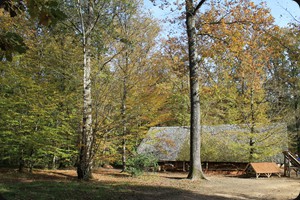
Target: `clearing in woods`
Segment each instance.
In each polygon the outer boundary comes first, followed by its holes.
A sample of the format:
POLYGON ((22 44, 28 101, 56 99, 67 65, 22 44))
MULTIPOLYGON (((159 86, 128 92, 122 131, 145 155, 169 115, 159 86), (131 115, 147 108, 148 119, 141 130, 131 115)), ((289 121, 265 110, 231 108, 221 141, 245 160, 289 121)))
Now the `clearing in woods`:
POLYGON ((88 182, 78 181, 76 177, 76 170, 36 170, 33 174, 25 173, 20 174, 13 170, 4 169, 0 170, 0 199, 4 198, 8 200, 21 199, 70 199, 90 200, 88 199, 134 200, 138 199, 143 200, 159 199, 166 200, 195 200, 203 199, 207 200, 236 199, 276 199, 284 200, 293 199, 297 197, 300 191, 300 177, 296 177, 294 173, 291 178, 273 176, 270 178, 240 178, 235 176, 215 175, 207 175, 209 181, 191 181, 186 179, 187 173, 175 173, 171 172, 159 173, 147 173, 143 176, 134 178, 115 169, 101 169, 95 170, 93 180, 88 182))

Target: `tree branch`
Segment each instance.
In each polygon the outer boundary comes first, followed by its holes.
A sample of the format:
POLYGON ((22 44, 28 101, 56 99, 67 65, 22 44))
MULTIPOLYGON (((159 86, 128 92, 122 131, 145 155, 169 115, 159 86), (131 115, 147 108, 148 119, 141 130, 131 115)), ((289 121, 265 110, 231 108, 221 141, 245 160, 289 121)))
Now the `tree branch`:
POLYGON ((90 34, 92 32, 96 25, 100 17, 100 13, 98 13, 98 14, 95 21, 91 27, 89 27, 89 28, 86 32, 86 34, 90 34))
POLYGON ((211 38, 216 39, 228 45, 230 44, 225 40, 221 38, 213 36, 213 35, 206 33, 199 33, 196 35, 201 36, 207 36, 211 38))
MULTIPOLYGON (((235 20, 237 21, 225 22, 223 23, 229 25, 236 24, 240 24, 238 23, 243 24, 256 24, 251 21, 243 20, 235 20)), ((215 25, 220 24, 222 23, 221 19, 220 21, 211 22, 207 23, 203 23, 200 25, 215 25)))
POLYGON ((82 34, 82 30, 78 28, 78 27, 72 20, 69 20, 70 24, 70 25, 64 22, 61 23, 67 27, 72 28, 77 31, 78 31, 78 33, 82 34))
POLYGON ((196 15, 197 11, 200 9, 203 4, 203 2, 204 4, 206 0, 201 0, 197 6, 196 6, 194 10, 193 15, 196 15))
POLYGON ((83 40, 83 44, 85 47, 86 43, 86 36, 85 27, 82 11, 82 6, 80 0, 78 0, 77 5, 78 3, 78 13, 80 17, 81 28, 82 30, 83 40))

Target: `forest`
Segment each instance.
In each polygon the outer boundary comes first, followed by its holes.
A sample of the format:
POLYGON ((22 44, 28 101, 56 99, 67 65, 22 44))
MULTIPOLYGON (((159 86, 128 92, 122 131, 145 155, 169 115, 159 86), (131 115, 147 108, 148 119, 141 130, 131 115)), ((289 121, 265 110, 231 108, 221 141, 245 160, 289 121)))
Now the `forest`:
MULTIPOLYGON (((161 22, 145 10, 141 0, 85 0, 71 1, 43 0, 21 1, 8 0, 0 2, 0 166, 16 167, 20 170, 38 168, 58 168, 77 167, 78 178, 87 179, 90 174, 91 166, 98 167, 104 164, 119 165, 126 169, 127 160, 136 156, 136 149, 151 126, 189 126, 192 122, 197 128, 201 125, 242 124, 249 126, 250 133, 246 136, 249 141, 249 149, 253 159, 261 153, 255 149, 257 134, 255 130, 259 126, 275 123, 286 123, 289 140, 289 150, 300 153, 300 24, 298 20, 293 21, 286 27, 279 27, 274 23, 274 19, 265 3, 256 4, 249 0, 207 1, 200 1, 197 7, 193 7, 194 1, 189 1, 195 12, 190 15, 194 20, 194 24, 186 23, 185 7, 189 10, 189 4, 177 3, 173 5, 181 15, 167 19, 165 23, 176 24, 179 30, 177 34, 168 34, 163 31, 161 22), (194 111, 191 87, 199 89, 199 100, 195 99, 201 107, 200 117, 195 119, 191 115, 194 111), (203 3, 206 11, 196 12, 203 3), (191 70, 191 64, 196 66, 196 70, 191 70), (189 25, 195 26, 187 32, 189 25), (194 39, 190 40, 191 32, 194 39)), ((168 7, 167 1, 158 1, 154 3, 168 7)))

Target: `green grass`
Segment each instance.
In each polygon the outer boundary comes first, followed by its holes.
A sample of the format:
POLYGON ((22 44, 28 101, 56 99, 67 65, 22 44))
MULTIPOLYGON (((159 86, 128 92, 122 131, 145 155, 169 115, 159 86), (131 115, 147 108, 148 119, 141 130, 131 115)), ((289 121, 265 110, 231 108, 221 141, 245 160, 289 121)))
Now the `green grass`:
POLYGON ((114 196, 114 194, 119 194, 123 190, 127 190, 118 185, 101 185, 101 183, 74 182, 60 182, 38 181, 36 182, 30 182, 10 183, 0 184, 0 191, 4 198, 8 200, 27 199, 38 199, 42 200, 59 199, 71 200, 80 199, 117 199, 117 196, 114 196))
POLYGON ((83 181, 79 181, 75 179, 65 180, 67 179, 53 179, 46 177, 33 176, 29 174, 7 173, 0 173, 0 200, 2 195, 6 200, 49 200, 53 199, 58 200, 75 200, 110 199, 122 199, 122 194, 128 192, 127 183, 118 184, 114 183, 93 181, 87 182, 83 181))

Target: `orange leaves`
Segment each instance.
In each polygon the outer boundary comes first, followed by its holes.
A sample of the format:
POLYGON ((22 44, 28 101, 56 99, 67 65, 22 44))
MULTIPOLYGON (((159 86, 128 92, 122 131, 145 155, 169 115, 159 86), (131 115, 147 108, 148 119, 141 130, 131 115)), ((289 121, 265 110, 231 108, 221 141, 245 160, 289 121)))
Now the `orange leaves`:
MULTIPOLYGON (((247 105, 249 109, 249 103, 251 98, 260 103, 265 97, 265 92, 264 85, 266 82, 268 68, 273 67, 269 64, 269 60, 275 56, 272 52, 279 51, 278 46, 273 43, 273 38, 269 32, 274 27, 275 31, 280 28, 273 26, 273 19, 268 8, 263 4, 257 5, 249 0, 237 0, 235 1, 226 1, 225 5, 214 3, 211 10, 207 11, 204 15, 200 16, 198 29, 200 34, 199 35, 198 44, 200 48, 199 54, 205 57, 203 65, 205 68, 202 73, 204 84, 201 92, 204 97, 209 99, 209 95, 215 97, 215 101, 219 101, 229 100, 231 104, 242 109, 233 113, 238 113, 243 117, 249 110, 243 108, 243 105, 247 105)), ((264 106, 256 104, 257 108, 262 108, 262 112, 266 111, 264 106)), ((219 112, 228 112, 223 110, 219 112)), ((214 104, 209 102, 208 104, 214 104)))
POLYGON ((0 8, 0 17, 3 17, 5 14, 5 10, 2 8, 0 8))
POLYGON ((212 93, 212 88, 211 87, 207 87, 203 86, 202 88, 201 86, 201 93, 203 93, 205 95, 211 95, 212 93))
POLYGON ((252 2, 249 3, 249 4, 251 8, 254 8, 255 6, 256 5, 252 2))

